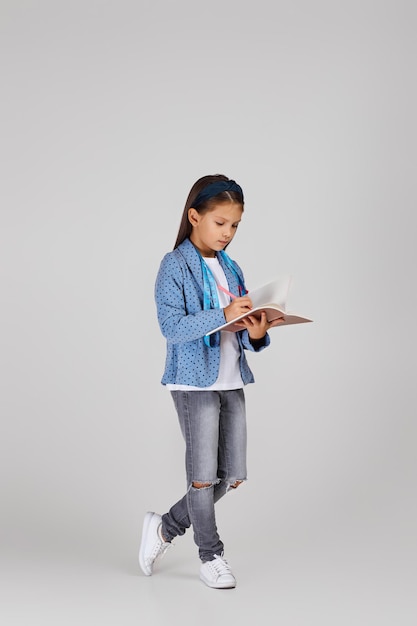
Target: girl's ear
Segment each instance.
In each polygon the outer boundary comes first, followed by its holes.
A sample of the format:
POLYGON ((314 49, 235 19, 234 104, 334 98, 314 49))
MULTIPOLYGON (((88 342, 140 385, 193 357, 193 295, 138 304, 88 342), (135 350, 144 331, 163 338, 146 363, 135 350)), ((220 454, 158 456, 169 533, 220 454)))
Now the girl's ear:
POLYGON ((192 226, 196 226, 198 224, 200 215, 199 214, 194 208, 190 208, 188 211, 188 219, 192 226))

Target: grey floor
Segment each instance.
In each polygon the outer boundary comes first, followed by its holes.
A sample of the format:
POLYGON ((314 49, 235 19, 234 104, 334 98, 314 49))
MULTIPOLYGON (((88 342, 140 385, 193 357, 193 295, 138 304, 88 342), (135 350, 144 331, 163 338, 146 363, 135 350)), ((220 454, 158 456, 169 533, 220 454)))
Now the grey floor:
MULTIPOLYGON (((77 625, 196 624, 227 624, 231 622, 283 624, 287 626, 333 625, 342 626, 414 626, 417 618, 415 561, 412 557, 415 528, 398 509, 387 506, 379 518, 365 508, 359 516, 357 507, 350 519, 334 510, 313 509, 310 519, 299 506, 297 519, 259 515, 245 519, 237 528, 228 514, 229 503, 223 502, 218 516, 228 548, 228 557, 238 581, 237 589, 220 591, 207 588, 198 578, 199 565, 191 534, 179 539, 158 564, 152 577, 146 577, 140 572, 136 558, 141 520, 131 520, 123 535, 120 528, 109 526, 105 532, 64 526, 50 535, 29 528, 17 530, 1 561, 1 591, 0 622, 9 625, 77 625)), ((234 509, 236 514, 243 513, 244 499, 250 497, 248 484, 246 494, 236 495, 234 509)))

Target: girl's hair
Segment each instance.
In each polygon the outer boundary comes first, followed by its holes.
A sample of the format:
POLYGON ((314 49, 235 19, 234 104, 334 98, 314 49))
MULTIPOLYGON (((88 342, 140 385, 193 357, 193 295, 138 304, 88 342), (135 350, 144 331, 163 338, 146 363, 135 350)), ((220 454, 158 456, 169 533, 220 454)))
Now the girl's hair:
POLYGON ((188 218, 188 212, 190 208, 194 208, 199 214, 203 214, 211 210, 216 205, 220 203, 233 202, 241 205, 243 210, 244 204, 243 195, 237 191, 231 190, 221 192, 211 197, 196 204, 195 201, 202 190, 209 185, 221 181, 229 181, 229 178, 221 174, 208 175, 201 178, 195 182, 190 191, 185 205, 174 249, 178 247, 183 241, 191 235, 192 230, 192 226, 188 218))

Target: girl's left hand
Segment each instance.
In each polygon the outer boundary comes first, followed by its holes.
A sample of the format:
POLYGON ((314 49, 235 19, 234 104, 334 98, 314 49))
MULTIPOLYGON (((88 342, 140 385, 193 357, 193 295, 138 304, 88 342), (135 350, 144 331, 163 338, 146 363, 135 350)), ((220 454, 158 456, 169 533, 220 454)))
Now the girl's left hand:
POLYGON ((268 322, 266 312, 262 310, 260 318, 251 315, 239 321, 238 324, 242 329, 245 328, 248 330, 249 335, 251 339, 262 339, 265 335, 269 329, 280 324, 284 322, 284 318, 279 318, 272 321, 268 322))

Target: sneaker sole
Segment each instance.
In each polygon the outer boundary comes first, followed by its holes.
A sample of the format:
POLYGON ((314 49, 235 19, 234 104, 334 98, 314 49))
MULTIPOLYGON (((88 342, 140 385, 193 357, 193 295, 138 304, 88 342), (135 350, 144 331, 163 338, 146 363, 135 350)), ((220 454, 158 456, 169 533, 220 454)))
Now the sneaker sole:
POLYGON ((232 582, 224 583, 213 583, 204 578, 201 574, 200 576, 200 580, 204 582, 208 587, 218 589, 228 589, 235 588, 236 586, 236 581, 232 582))
POLYGON ((140 548, 139 553, 139 564, 141 569, 146 576, 152 576, 152 573, 146 565, 144 557, 144 552, 146 544, 146 540, 149 526, 151 521, 153 517, 153 513, 149 512, 145 515, 142 531, 142 536, 140 548))

